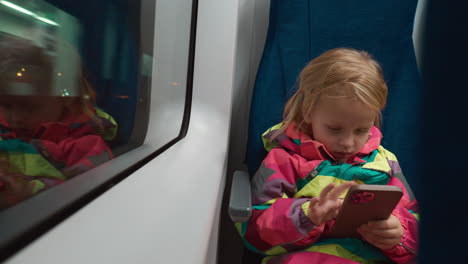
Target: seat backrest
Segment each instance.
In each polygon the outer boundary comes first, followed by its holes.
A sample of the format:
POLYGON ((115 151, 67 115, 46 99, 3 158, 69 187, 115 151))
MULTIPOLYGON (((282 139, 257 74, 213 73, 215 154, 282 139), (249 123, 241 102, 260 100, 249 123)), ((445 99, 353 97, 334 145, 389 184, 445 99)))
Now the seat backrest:
POLYGON ((337 47, 348 47, 365 50, 371 54, 382 66, 389 90, 388 103, 383 112, 383 140, 381 144, 396 154, 410 183, 417 173, 418 161, 417 157, 418 135, 421 128, 420 118, 421 101, 420 96, 422 87, 417 67, 412 37, 414 18, 418 0, 375 1, 371 0, 354 1, 350 0, 330 0, 326 1, 308 0, 271 0, 270 17, 268 33, 261 62, 258 70, 251 105, 246 162, 252 176, 266 154, 262 144, 261 135, 265 130, 281 121, 284 104, 296 89, 296 81, 298 74, 307 62, 329 49, 337 47))

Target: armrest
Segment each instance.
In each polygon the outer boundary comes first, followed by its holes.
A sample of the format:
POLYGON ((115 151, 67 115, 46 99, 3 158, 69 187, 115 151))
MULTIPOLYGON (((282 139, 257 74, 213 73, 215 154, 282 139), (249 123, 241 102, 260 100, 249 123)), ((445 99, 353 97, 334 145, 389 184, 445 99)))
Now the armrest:
POLYGON ((251 203, 251 192, 249 174, 245 171, 235 171, 233 176, 229 205, 229 214, 233 222, 246 222, 250 217, 252 212, 251 203))

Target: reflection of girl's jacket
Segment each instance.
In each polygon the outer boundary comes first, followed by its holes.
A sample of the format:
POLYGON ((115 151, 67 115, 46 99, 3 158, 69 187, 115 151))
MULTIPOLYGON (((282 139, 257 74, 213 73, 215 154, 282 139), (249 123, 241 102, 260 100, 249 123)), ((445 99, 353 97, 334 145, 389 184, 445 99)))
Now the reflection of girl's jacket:
POLYGON ((360 152, 348 163, 337 163, 320 142, 312 140, 304 134, 296 131, 295 126, 291 125, 288 129, 271 141, 272 136, 282 126, 280 124, 268 130, 263 136, 265 147, 269 152, 252 180, 253 213, 248 223, 236 224, 247 247, 258 253, 282 256, 265 258, 264 263, 362 263, 388 262, 407 263, 415 260, 417 223, 416 201, 411 201, 401 181, 394 176, 401 171, 395 156, 380 145, 382 135, 376 127, 371 128, 371 136, 360 152), (308 217, 309 198, 318 196, 323 188, 333 182, 338 184, 348 181, 354 181, 360 184, 396 185, 404 189, 404 195, 393 213, 400 220, 404 233, 401 243, 392 249, 384 252, 359 239, 347 238, 338 239, 326 238, 335 221, 333 220, 319 226, 314 226, 308 217), (294 254, 285 254, 294 250, 294 254))
POLYGON ((117 131, 117 124, 113 118, 99 109, 95 109, 95 114, 92 118, 86 114, 59 122, 44 123, 34 132, 31 138, 21 139, 16 136, 15 131, 11 129, 0 113, 0 156, 1 160, 0 167, 0 173, 7 173, 22 178, 30 183, 35 193, 75 176, 113 158, 113 154, 105 142, 114 138, 117 131))

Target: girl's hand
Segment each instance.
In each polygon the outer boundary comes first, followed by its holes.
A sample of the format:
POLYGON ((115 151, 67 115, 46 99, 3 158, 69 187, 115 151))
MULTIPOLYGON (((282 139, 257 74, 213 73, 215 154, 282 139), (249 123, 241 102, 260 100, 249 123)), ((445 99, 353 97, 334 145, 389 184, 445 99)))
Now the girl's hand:
POLYGON ((346 182, 335 187, 334 182, 325 187, 321 192, 319 197, 315 197, 311 199, 308 210, 309 210, 309 217, 313 224, 317 225, 317 226, 330 220, 336 218, 336 217, 344 201, 338 197, 345 191, 355 184, 355 182, 346 182))
POLYGON ((380 249, 385 250, 390 249, 399 244, 403 235, 403 229, 401 224, 398 218, 394 215, 390 215, 389 219, 377 221, 371 221, 366 224, 360 226, 357 231, 363 238, 365 240, 380 249))

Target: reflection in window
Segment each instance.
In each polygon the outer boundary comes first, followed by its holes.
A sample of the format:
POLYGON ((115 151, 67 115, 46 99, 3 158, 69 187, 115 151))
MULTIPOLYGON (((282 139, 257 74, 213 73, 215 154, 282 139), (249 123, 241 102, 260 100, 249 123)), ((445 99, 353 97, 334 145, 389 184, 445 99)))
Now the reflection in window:
POLYGON ((129 11, 122 1, 98 1, 100 9, 93 9, 94 1, 39 1, 0 0, 0 209, 8 208, 36 194, 76 176, 113 158, 113 147, 124 145, 130 136, 135 109, 138 66, 134 37, 125 30, 116 30, 127 23, 120 15, 129 11), (64 4, 68 8, 67 12, 55 7, 64 4))
MULTIPOLYGON (((186 96, 191 83, 193 71, 193 54, 195 26, 192 22, 194 18, 196 1, 188 0, 80 0, 0 0, 0 210, 5 209, 91 169, 142 144, 145 139, 151 108, 152 124, 148 140, 154 151, 164 149, 181 138, 181 127, 187 128, 188 114, 186 96)), ((115 175, 105 175, 92 189, 75 183, 84 178, 69 183, 77 193, 86 193, 112 182, 115 175)), ((64 197, 68 205, 76 200, 76 196, 64 197)), ((5 210, 5 215, 15 210, 5 210)))

